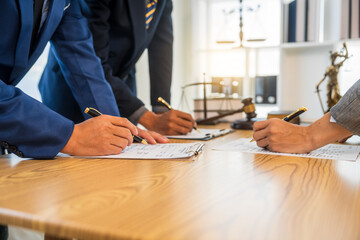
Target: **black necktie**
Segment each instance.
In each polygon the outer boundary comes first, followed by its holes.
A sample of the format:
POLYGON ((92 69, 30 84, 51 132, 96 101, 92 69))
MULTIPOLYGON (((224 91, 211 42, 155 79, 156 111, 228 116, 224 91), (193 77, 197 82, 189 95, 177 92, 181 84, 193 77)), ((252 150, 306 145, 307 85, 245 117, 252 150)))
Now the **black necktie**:
POLYGON ((44 0, 34 0, 34 7, 33 24, 32 34, 31 43, 31 52, 32 52, 34 47, 39 30, 41 20, 43 3, 44 3, 44 0))

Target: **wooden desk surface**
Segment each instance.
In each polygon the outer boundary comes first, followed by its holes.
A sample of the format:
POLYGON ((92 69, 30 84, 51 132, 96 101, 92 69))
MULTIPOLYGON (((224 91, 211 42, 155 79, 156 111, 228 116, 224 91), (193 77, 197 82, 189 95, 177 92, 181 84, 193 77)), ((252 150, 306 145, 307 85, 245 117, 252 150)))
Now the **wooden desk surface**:
POLYGON ((239 137, 250 137, 251 131, 244 131, 235 133, 207 142, 205 150, 195 161, 153 160, 68 159, 62 158, 51 160, 21 160, 15 157, 0 157, 0 223, 14 225, 42 231, 60 237, 73 237, 81 239, 120 239, 124 238, 159 239, 360 239, 360 168, 359 163, 341 161, 323 160, 231 152, 211 151, 211 146, 233 140, 239 137))

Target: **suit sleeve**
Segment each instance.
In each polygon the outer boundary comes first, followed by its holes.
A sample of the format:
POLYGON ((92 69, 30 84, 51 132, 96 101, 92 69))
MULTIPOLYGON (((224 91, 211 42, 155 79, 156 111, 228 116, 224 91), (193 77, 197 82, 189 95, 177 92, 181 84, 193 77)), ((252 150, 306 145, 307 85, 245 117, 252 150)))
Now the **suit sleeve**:
POLYGON ((360 80, 358 80, 346 93, 334 107, 330 111, 331 115, 336 121, 336 123, 342 126, 348 130, 355 134, 360 135, 360 80))
POLYGON ((17 88, 13 86, 6 85, 3 81, 0 80, 0 135, 1 145, 17 155, 21 157, 38 158, 53 158, 65 145, 68 141, 72 133, 74 125, 73 122, 65 118, 46 107, 45 105, 30 97, 17 88))
POLYGON ((162 15, 159 21, 156 31, 150 44, 148 48, 149 64, 150 77, 151 91, 151 104, 154 109, 154 106, 161 106, 161 104, 157 102, 157 98, 161 96, 170 103, 170 97, 172 76, 173 54, 173 27, 171 14, 173 8, 173 4, 171 0, 168 0, 162 15))
MULTIPOLYGON (((73 94, 82 111, 87 107, 93 107, 105 114, 119 116, 119 112, 110 86, 105 79, 103 70, 100 61, 96 56, 93 47, 92 37, 86 19, 82 15, 78 1, 72 1, 70 6, 65 12, 61 22, 54 34, 51 40, 54 50, 55 56, 58 62, 62 72, 73 94)), ((84 118, 89 118, 84 112, 84 118)))
POLYGON ((94 40, 94 48, 97 55, 101 60, 101 63, 104 70, 106 79, 109 83, 111 87, 115 97, 118 108, 120 112, 123 117, 129 117, 144 105, 142 101, 132 94, 131 89, 118 77, 113 74, 112 68, 109 63, 109 39, 110 35, 109 33, 110 29, 109 18, 110 18, 112 9, 111 10, 112 1, 108 0, 86 0, 87 4, 90 10, 90 13, 87 17, 89 22, 89 26, 93 36, 94 40))

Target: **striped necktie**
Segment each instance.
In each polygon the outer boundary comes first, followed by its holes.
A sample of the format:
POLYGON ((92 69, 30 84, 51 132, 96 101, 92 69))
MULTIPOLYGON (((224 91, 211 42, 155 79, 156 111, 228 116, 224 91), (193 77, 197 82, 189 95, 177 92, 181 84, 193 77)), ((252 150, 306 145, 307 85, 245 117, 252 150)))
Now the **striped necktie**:
POLYGON ((153 18, 156 8, 156 7, 158 0, 146 0, 146 13, 145 17, 146 29, 149 29, 150 24, 153 18))

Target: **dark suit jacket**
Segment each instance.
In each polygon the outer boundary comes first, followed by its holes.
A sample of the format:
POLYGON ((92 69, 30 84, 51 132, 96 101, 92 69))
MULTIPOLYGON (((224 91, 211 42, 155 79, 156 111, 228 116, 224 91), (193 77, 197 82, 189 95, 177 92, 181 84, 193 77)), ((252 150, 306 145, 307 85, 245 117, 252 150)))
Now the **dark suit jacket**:
MULTIPOLYGON (((151 104, 154 106, 160 104, 156 101, 159 96, 170 102, 170 93, 172 69, 173 39, 172 21, 171 17, 172 7, 172 0, 159 0, 157 6, 154 17, 148 30, 145 27, 145 0, 86 0, 89 11, 87 15, 90 28, 92 32, 94 41, 94 46, 96 53, 100 58, 102 63, 106 78, 112 87, 120 112, 123 117, 128 117, 145 104, 136 97, 135 80, 135 65, 145 49, 148 48, 150 77, 151 81, 151 104)), ((62 78, 55 58, 50 55, 47 68, 40 82, 40 86, 55 94, 48 93, 46 97, 42 90, 43 102, 62 114, 76 121, 81 121, 81 116, 74 111, 70 112, 65 109, 74 109, 73 105, 77 102, 72 98, 71 93, 67 88, 65 82, 62 78), (60 91, 61 95, 56 93, 60 91)))
POLYGON ((33 24, 33 1, 13 0, 9 0, 1 2, 0 16, 0 144, 9 150, 21 156, 39 158, 52 158, 65 146, 73 131, 73 122, 63 117, 24 93, 15 86, 22 78, 40 56, 49 40, 53 46, 53 53, 59 61, 61 67, 70 85, 82 106, 91 106, 96 107, 109 114, 119 115, 111 89, 105 80, 100 63, 93 50, 91 35, 87 27, 86 19, 82 17, 77 0, 51 0, 47 17, 35 43, 34 50, 30 54, 30 46, 33 24))

